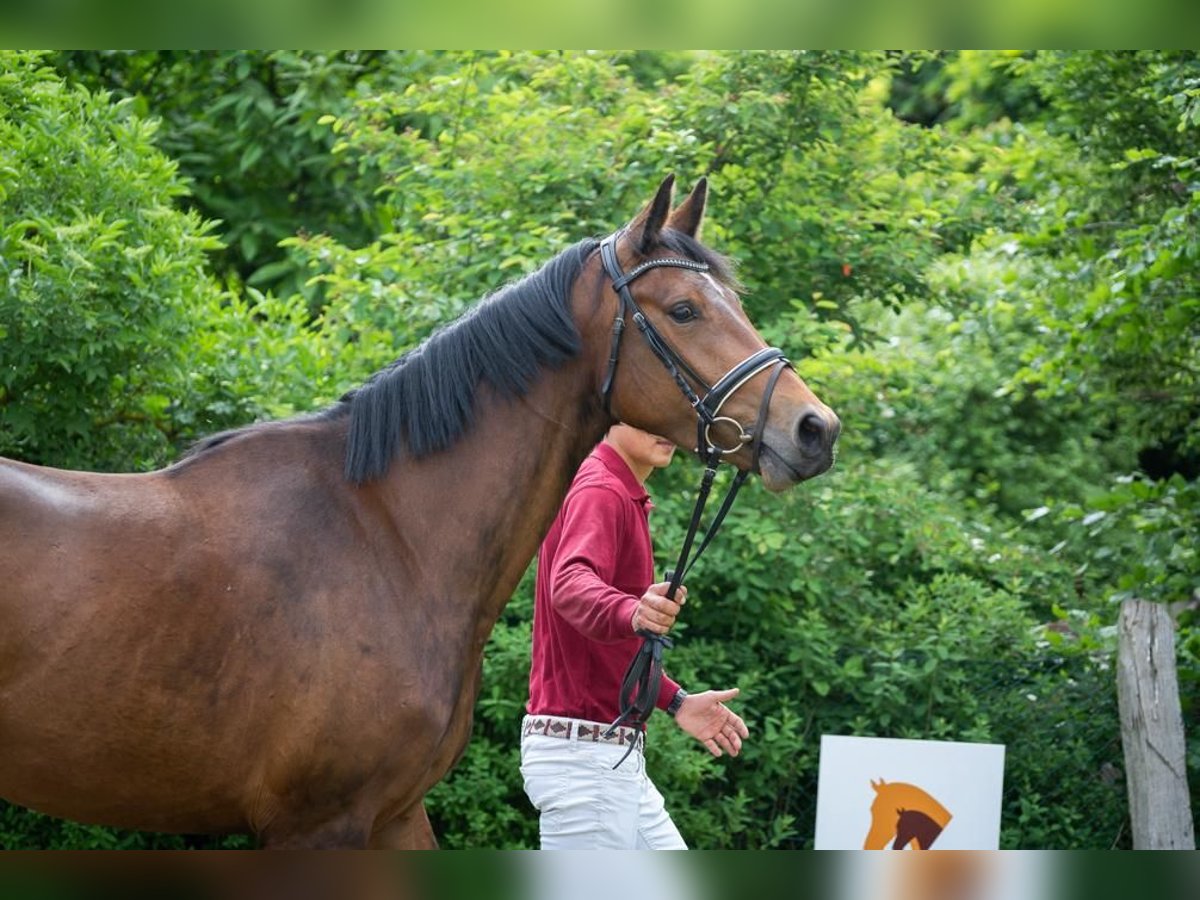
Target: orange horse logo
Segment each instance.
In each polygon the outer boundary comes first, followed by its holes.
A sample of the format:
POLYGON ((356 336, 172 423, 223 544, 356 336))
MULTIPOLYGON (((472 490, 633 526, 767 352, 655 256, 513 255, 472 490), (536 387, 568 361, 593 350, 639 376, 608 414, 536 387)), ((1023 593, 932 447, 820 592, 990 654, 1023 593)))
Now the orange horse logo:
POLYGON ((913 844, 917 849, 929 850, 952 818, 951 813, 927 792, 917 786, 902 782, 888 782, 882 779, 870 782, 876 796, 871 808, 872 824, 862 847, 867 850, 881 850, 891 841, 893 850, 902 850, 913 844))

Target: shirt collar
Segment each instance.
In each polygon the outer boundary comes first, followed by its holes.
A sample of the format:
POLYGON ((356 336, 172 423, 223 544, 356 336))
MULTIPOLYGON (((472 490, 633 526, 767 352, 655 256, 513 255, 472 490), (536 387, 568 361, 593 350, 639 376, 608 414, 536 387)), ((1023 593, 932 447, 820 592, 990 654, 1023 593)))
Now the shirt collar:
POLYGON ((599 460, 622 484, 628 493, 630 499, 644 506, 652 506, 649 502, 649 495, 644 486, 636 477, 625 461, 616 450, 603 441, 594 448, 591 455, 599 460))

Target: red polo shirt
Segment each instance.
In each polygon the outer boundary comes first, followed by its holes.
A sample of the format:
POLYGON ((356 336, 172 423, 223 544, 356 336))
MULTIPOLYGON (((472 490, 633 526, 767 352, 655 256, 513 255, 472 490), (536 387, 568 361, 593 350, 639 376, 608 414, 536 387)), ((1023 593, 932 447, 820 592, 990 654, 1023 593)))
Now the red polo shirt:
MULTIPOLYGON (((619 694, 623 677, 643 640, 632 631, 632 617, 642 593, 656 580, 648 520, 651 504, 648 494, 618 453, 606 443, 600 443, 584 461, 540 549, 537 572, 528 713, 574 717, 608 724, 619 715, 619 694)), ((656 705, 665 708, 680 685, 665 675, 656 705)))

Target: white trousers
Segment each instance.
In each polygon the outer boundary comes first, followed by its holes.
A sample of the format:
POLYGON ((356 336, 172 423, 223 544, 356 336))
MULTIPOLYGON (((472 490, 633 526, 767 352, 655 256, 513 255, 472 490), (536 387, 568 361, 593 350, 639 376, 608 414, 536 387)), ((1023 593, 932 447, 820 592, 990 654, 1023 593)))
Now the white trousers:
POLYGON ((645 772, 645 758, 640 746, 633 750, 617 769, 612 768, 628 750, 627 746, 531 734, 521 740, 521 769, 526 793, 540 815, 540 841, 542 849, 686 849, 686 845, 666 809, 664 799, 645 772))

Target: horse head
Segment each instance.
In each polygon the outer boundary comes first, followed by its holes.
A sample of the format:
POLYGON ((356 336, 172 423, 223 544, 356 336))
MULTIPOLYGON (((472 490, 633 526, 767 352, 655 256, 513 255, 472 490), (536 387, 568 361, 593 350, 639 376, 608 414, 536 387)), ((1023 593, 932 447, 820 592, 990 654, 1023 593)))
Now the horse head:
POLYGON ((672 209, 674 176, 665 179, 653 200, 614 237, 604 267, 613 288, 616 315, 597 317, 599 328, 615 323, 609 359, 598 361, 598 381, 613 418, 668 438, 679 446, 702 454, 717 453, 741 469, 759 471, 768 490, 778 491, 830 469, 840 425, 837 415, 816 397, 779 351, 769 348, 745 315, 730 264, 698 240, 707 198, 707 182, 702 179, 679 206, 672 209), (624 318, 631 318, 630 335, 620 336, 624 318))
POLYGON ((922 788, 903 782, 889 782, 881 778, 870 783, 875 795, 871 808, 872 822, 863 845, 863 850, 881 850, 895 838, 895 849, 901 849, 917 836, 922 848, 927 849, 953 816, 942 804, 922 788))

